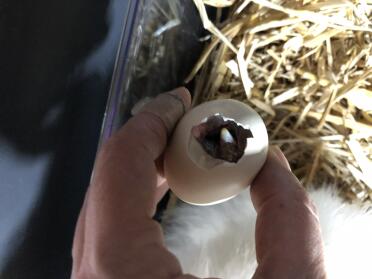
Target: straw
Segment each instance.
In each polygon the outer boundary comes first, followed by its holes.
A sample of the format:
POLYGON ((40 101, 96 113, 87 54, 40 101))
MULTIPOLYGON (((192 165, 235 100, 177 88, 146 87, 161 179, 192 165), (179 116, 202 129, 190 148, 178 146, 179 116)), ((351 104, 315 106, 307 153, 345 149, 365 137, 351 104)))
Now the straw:
POLYGON ((195 104, 214 99, 233 98, 249 104, 258 111, 266 123, 271 143, 280 145, 290 162, 293 171, 307 188, 326 183, 336 184, 344 198, 352 201, 368 203, 372 201, 372 7, 371 1, 337 0, 326 1, 264 0, 241 1, 194 0, 206 29, 214 34, 187 80, 196 77, 195 104), (220 8, 225 7, 227 16, 214 24, 209 18, 205 4, 220 8))

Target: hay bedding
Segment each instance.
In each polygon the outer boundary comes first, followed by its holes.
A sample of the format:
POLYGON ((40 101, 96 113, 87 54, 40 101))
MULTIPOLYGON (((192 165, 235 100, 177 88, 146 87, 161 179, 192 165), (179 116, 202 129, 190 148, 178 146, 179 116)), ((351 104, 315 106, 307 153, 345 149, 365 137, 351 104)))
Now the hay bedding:
POLYGON ((194 104, 214 99, 233 98, 244 102, 255 108, 263 118, 267 126, 271 143, 279 145, 289 160, 293 171, 305 186, 332 184, 338 185, 344 198, 352 201, 371 203, 372 199, 372 37, 372 1, 301 1, 287 0, 281 1, 249 0, 194 0, 199 11, 205 28, 212 34, 198 62, 187 80, 196 79, 194 104), (217 7, 216 17, 212 19, 207 16, 206 5, 217 7), (228 17, 222 16, 222 9, 227 9, 228 17))

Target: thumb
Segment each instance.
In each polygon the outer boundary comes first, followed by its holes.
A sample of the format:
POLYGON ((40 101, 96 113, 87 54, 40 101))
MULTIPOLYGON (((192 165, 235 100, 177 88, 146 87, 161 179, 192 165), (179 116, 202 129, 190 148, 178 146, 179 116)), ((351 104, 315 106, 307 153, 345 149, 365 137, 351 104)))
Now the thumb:
POLYGON ((254 206, 257 212, 256 233, 256 250, 258 265, 254 278, 325 278, 323 259, 323 248, 319 222, 315 208, 305 191, 290 170, 289 165, 283 153, 276 147, 271 147, 265 164, 261 171, 252 184, 251 195, 254 206))

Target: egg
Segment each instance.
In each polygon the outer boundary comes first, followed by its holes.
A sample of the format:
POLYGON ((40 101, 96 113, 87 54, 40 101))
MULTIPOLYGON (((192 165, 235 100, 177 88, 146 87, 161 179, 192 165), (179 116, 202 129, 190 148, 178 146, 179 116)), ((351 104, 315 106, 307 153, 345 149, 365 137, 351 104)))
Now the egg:
POLYGON ((177 197, 185 202, 196 205, 213 205, 231 199, 249 186, 264 164, 268 150, 268 137, 265 125, 260 116, 249 106, 236 100, 227 99, 223 100, 216 100, 204 103, 187 112, 179 122, 174 131, 164 155, 164 173, 170 188, 177 197))

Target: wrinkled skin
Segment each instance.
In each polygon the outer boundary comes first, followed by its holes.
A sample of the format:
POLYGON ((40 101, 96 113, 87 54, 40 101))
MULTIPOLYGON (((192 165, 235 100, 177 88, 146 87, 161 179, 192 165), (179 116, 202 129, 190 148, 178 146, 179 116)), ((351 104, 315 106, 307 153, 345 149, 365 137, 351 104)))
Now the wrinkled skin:
MULTIPOLYGON (((189 93, 182 87, 172 92, 160 96, 146 106, 120 129, 100 150, 90 185, 77 224, 73 247, 73 265, 72 278, 77 279, 133 278, 137 279, 148 278, 197 278, 190 275, 184 275, 176 257, 168 251, 164 245, 162 231, 160 225, 152 219, 157 203, 168 189, 165 179, 161 175, 162 164, 161 156, 167 144, 167 138, 184 112, 184 108, 189 109, 191 101, 189 93), (182 107, 181 100, 185 103, 182 107)), ((252 201, 257 211, 256 242, 258 267, 253 278, 297 279, 306 278, 326 278, 323 260, 323 250, 319 222, 315 208, 296 178, 291 172, 287 160, 278 148, 270 148, 266 163, 251 186, 252 201)))

